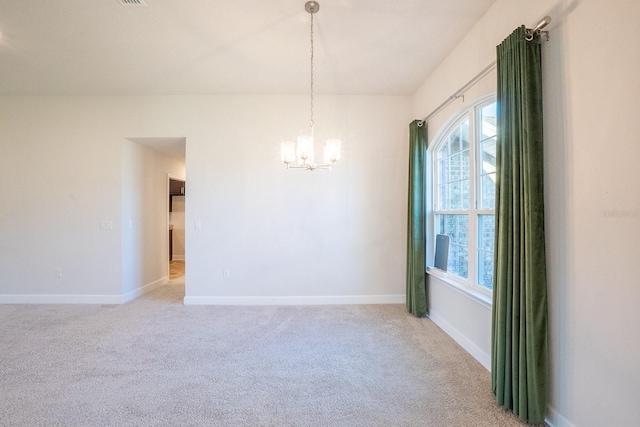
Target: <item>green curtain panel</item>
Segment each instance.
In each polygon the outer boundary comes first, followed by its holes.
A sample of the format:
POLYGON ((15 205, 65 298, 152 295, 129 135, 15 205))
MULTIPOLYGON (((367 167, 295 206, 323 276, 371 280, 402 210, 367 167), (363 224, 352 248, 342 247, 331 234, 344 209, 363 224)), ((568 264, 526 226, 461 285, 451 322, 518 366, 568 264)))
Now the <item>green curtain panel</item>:
POLYGON ((408 202, 407 241, 406 305, 409 312, 418 317, 426 316, 427 310, 426 291, 425 287, 426 277, 426 166, 427 140, 427 124, 420 126, 417 120, 410 124, 408 202))
POLYGON ((525 26, 517 29, 497 47, 497 64, 498 82, 497 95, 498 111, 496 163, 497 169, 495 223, 495 250, 492 335, 492 385, 498 404, 510 409, 523 421, 529 423, 542 423, 545 417, 548 385, 547 308, 543 187, 543 128, 541 70, 541 48, 537 36, 531 43, 525 40, 525 26))

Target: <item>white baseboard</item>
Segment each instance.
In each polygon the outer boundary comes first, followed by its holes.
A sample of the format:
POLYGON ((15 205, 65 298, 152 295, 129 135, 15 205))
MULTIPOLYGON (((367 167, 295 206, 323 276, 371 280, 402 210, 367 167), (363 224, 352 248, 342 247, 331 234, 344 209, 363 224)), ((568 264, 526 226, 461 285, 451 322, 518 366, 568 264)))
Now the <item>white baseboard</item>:
POLYGON ((107 304, 122 304, 130 301, 168 282, 168 277, 164 277, 128 293, 123 295, 69 295, 51 294, 29 295, 0 295, 0 304, 107 304))
POLYGON ((169 280, 168 275, 162 278, 134 290, 123 295, 121 299, 121 303, 126 303, 131 301, 141 296, 142 295, 151 291, 159 286, 166 284, 169 280))
POLYGON ((547 410, 547 416, 544 421, 551 427, 575 427, 575 425, 568 420, 555 410, 554 406, 548 405, 547 410))
POLYGON ((193 296, 185 296, 184 301, 184 305, 351 305, 374 304, 405 304, 405 295, 363 295, 361 296, 292 296, 272 297, 264 296, 242 297, 193 296))
POLYGON ((122 304, 122 295, 0 295, 0 304, 122 304))
POLYGON ((472 341, 450 324, 442 317, 431 310, 428 316, 431 320, 452 338, 488 370, 491 371, 491 357, 481 349, 472 341))

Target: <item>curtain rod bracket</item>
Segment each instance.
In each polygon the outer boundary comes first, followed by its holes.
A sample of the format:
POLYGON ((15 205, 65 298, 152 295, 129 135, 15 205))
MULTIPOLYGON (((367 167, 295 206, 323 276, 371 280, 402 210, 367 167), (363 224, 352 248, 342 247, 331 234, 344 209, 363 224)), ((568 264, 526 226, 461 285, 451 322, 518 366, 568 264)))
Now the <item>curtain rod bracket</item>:
POLYGON ((525 36, 525 40, 529 42, 533 41, 535 35, 539 35, 540 36, 544 35, 547 42, 550 40, 549 31, 542 31, 538 30, 534 32, 531 31, 533 30, 527 29, 527 32, 525 36))
POLYGON ((548 42, 549 38, 549 31, 540 31, 545 27, 551 22, 550 16, 546 16, 540 20, 535 26, 535 27, 531 29, 527 29, 526 32, 525 39, 528 41, 532 41, 535 35, 545 34, 548 42))

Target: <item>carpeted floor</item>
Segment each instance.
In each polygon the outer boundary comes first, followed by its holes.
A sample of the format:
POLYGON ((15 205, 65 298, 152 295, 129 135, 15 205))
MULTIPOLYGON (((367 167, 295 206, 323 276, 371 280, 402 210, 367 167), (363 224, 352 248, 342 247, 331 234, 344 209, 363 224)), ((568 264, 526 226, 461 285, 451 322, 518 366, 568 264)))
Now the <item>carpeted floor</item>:
POLYGON ((126 305, 0 305, 0 426, 411 426, 520 426, 516 417, 496 406, 491 392, 490 374, 429 320, 412 318, 400 305, 341 306, 183 306, 184 284, 182 277, 126 305))

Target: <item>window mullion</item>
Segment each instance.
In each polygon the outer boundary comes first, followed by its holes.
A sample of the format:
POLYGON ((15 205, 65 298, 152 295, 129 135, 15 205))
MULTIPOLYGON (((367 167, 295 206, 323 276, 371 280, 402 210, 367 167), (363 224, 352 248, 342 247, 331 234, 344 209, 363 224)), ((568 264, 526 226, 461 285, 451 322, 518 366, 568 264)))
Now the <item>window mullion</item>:
POLYGON ((470 187, 469 196, 471 199, 469 204, 470 208, 469 215, 469 232, 468 241, 469 249, 468 264, 469 272, 468 277, 469 285, 473 287, 477 282, 477 250, 478 246, 477 235, 477 210, 478 206, 477 187, 477 151, 478 131, 477 108, 474 108, 469 115, 470 120, 469 133, 469 147, 470 187))

